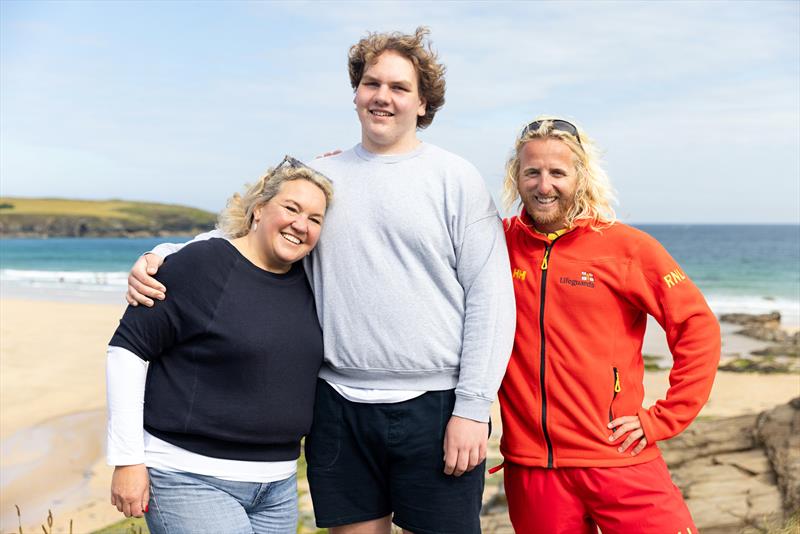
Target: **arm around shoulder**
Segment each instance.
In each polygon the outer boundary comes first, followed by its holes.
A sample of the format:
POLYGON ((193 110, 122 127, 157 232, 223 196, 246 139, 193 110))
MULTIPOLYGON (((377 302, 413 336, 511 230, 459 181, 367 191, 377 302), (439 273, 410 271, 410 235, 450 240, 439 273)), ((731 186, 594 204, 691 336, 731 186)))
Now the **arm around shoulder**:
POLYGON ((135 306, 142 304, 149 307, 153 306, 155 300, 165 300, 167 287, 154 277, 166 257, 179 251, 189 244, 210 239, 216 237, 224 237, 223 233, 218 229, 198 235, 188 242, 178 244, 174 243, 163 243, 158 245, 151 251, 147 252, 140 257, 133 266, 128 277, 128 285, 126 295, 126 300, 130 305, 135 306))
POLYGON ((158 282, 171 288, 169 298, 158 302, 151 308, 128 306, 110 344, 125 348, 146 360, 157 357, 172 346, 201 331, 213 310, 213 306, 228 273, 225 253, 226 243, 219 240, 201 242, 186 248, 166 261, 157 274, 158 282))

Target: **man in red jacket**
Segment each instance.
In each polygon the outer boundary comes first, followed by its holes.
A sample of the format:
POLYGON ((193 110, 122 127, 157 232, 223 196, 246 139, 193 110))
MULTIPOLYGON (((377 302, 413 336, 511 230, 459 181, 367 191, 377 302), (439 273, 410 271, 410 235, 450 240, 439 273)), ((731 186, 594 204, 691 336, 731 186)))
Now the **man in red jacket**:
POLYGON ((508 163, 503 193, 508 206, 520 199, 523 210, 505 224, 517 306, 517 327, 513 353, 499 394, 504 432, 500 447, 505 459, 505 483, 511 519, 517 533, 590 533, 599 526, 603 533, 697 533, 681 494, 672 482, 655 442, 673 437, 689 425, 709 397, 720 354, 719 324, 696 286, 663 247, 650 235, 615 221, 609 179, 599 164, 598 151, 588 136, 569 121, 541 117, 524 128, 508 163), (667 396, 649 408, 642 408, 644 365, 641 350, 648 314, 664 328, 674 360, 667 396))

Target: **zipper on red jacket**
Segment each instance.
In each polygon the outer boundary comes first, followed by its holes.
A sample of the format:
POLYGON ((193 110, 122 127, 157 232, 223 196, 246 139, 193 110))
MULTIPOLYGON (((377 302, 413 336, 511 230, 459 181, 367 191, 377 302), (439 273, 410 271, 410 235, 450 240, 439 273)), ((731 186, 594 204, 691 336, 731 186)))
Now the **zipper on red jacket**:
POLYGON ((609 407, 609 422, 613 421, 613 413, 612 411, 613 403, 621 389, 620 381, 617 367, 613 367, 614 382, 613 391, 613 395, 611 403, 609 407))
POLYGON ((545 346, 544 313, 546 283, 549 258, 553 244, 559 238, 555 238, 550 244, 545 245, 545 252, 541 266, 542 274, 540 290, 540 318, 539 322, 540 336, 540 375, 541 405, 541 416, 543 433, 547 447, 547 468, 553 468, 553 446, 547 428, 547 404, 545 386, 545 346))

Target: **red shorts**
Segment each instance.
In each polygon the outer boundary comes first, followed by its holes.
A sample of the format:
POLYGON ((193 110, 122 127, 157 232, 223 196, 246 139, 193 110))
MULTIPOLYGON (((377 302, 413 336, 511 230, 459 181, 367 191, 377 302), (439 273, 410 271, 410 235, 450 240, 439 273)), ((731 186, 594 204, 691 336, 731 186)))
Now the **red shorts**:
POLYGON ((598 526, 604 534, 629 533, 646 534, 698 534, 697 529, 679 490, 673 483, 663 459, 660 457, 645 463, 621 467, 599 468, 564 468, 548 469, 505 463, 504 481, 510 516, 515 532, 529 534, 595 534, 598 526))

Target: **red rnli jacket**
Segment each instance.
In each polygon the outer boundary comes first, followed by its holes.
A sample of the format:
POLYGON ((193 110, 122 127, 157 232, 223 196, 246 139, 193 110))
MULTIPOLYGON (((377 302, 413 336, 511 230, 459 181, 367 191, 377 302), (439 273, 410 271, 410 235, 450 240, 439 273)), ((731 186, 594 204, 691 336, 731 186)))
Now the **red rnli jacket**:
POLYGON ((721 344, 719 325, 698 289, 663 247, 650 235, 618 222, 598 232, 589 228, 587 221, 577 222, 575 228, 552 240, 534 231, 528 214, 504 221, 516 298, 517 326, 513 351, 499 394, 503 424, 501 451, 506 461, 537 467, 597 467, 630 465, 649 461, 661 454, 654 442, 672 437, 687 427, 708 399, 719 360, 721 344), (644 364, 641 351, 648 313, 654 317, 665 330, 674 361, 667 396, 649 408, 642 408, 644 364), (614 443, 608 442, 610 419, 625 415, 639 415, 648 445, 636 456, 616 451, 623 438, 614 443))

